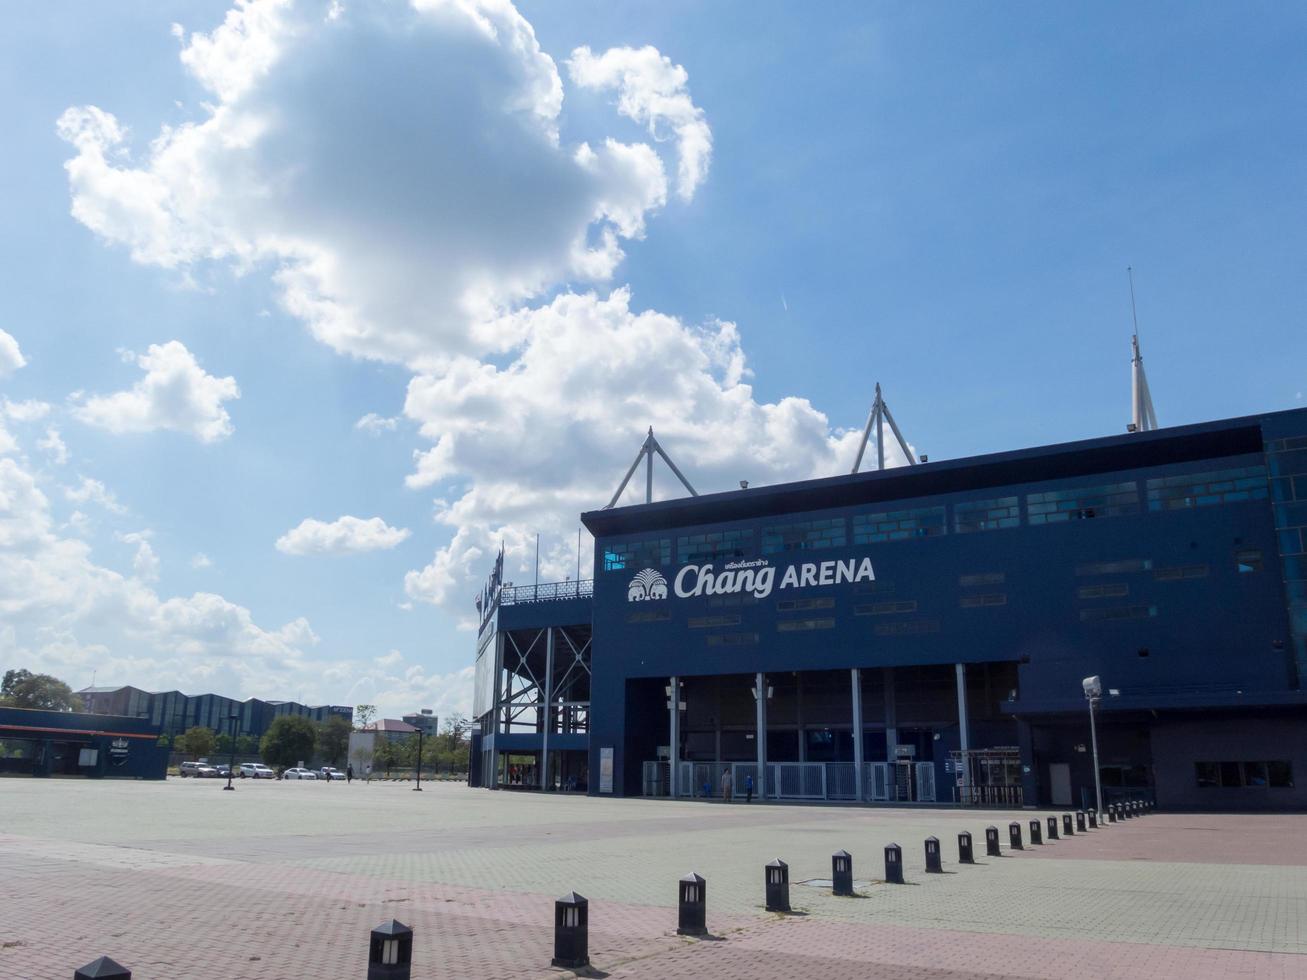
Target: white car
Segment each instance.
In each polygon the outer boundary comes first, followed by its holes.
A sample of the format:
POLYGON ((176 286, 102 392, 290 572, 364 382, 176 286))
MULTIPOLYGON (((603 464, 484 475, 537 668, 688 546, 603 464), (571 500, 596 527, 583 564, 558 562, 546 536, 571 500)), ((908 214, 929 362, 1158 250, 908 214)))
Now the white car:
POLYGON ((333 780, 345 781, 347 775, 336 768, 327 766, 319 770, 320 778, 330 781, 333 780))
POLYGON ((265 765, 257 763, 244 763, 239 766, 239 774, 241 778, 270 779, 275 779, 275 772, 270 768, 265 765))
POLYGON ((318 780, 318 774, 311 770, 304 768, 295 767, 287 769, 283 772, 283 779, 292 780, 318 780))

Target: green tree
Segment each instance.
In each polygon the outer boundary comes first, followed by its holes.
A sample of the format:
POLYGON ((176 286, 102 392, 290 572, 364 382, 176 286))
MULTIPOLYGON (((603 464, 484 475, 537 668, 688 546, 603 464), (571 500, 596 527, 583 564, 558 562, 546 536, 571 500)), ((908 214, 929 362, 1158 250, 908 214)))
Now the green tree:
POLYGON ((221 733, 216 736, 214 750, 221 755, 228 755, 232 752, 234 740, 228 733, 221 733))
POLYGON ((241 755, 253 755, 259 753, 259 740, 255 737, 251 735, 242 735, 237 737, 236 742, 236 752, 241 755))
POLYGON ((364 729, 372 722, 376 714, 376 709, 375 705, 369 704, 360 704, 356 706, 354 714, 354 720, 359 729, 364 729))
POLYGON ((383 770, 388 775, 393 767, 400 765, 399 755, 397 743, 383 736, 379 736, 375 743, 372 763, 374 771, 383 770))
POLYGON ((313 755, 317 739, 318 727, 312 720, 300 715, 283 715, 274 719, 260 742, 260 755, 267 765, 279 768, 293 767, 301 761, 308 761, 313 755))
POLYGON ((347 753, 351 728, 350 723, 340 716, 333 716, 320 726, 318 736, 318 744, 322 755, 331 766, 337 766, 347 753))
POLYGON ((25 669, 12 669, 5 672, 0 688, 0 702, 13 707, 65 711, 81 710, 81 700, 72 691, 69 685, 50 675, 44 674, 34 674, 25 669))
POLYGON ((201 726, 194 726, 175 739, 175 747, 177 751, 197 757, 207 756, 214 751, 216 741, 215 734, 211 729, 201 726))
POLYGON ((161 747, 168 748, 171 746, 171 740, 168 734, 164 733, 159 736, 156 744, 161 747))

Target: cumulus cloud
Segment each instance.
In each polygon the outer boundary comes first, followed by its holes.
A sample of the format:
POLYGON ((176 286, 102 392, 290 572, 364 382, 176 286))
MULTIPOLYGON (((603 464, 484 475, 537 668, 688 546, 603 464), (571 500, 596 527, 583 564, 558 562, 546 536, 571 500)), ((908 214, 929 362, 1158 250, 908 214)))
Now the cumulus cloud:
POLYGON ((126 508, 119 503, 114 493, 106 487, 103 482, 89 477, 82 477, 81 481, 77 486, 64 488, 64 495, 68 500, 78 504, 92 502, 97 504, 109 512, 120 515, 126 513, 126 508))
MULTIPOLYGON (((220 27, 188 35, 180 59, 210 97, 202 117, 162 131, 134 166, 128 134, 112 114, 96 106, 71 107, 58 119, 57 132, 77 150, 67 164, 74 217, 108 241, 125 246, 136 260, 197 275, 211 261, 272 270, 283 306, 332 347, 358 356, 425 364, 500 348, 506 339, 468 328, 566 281, 607 279, 623 256, 621 241, 644 234, 645 215, 665 202, 667 180, 657 144, 565 142, 558 130, 564 91, 555 61, 541 49, 530 24, 505 0, 389 0, 346 6, 313 1, 247 0, 231 10, 220 27)), ((696 112, 681 87, 661 95, 680 119, 696 112)), ((667 116, 634 93, 626 99, 652 121, 667 116)))
POLYGON ((126 682, 213 688, 246 695, 292 689, 290 684, 319 684, 323 667, 307 660, 306 653, 318 640, 304 619, 296 619, 276 629, 258 626, 249 610, 210 592, 163 598, 149 586, 151 550, 142 552, 147 537, 139 532, 121 536, 124 542, 137 545, 136 574, 128 577, 95 563, 88 543, 59 534, 50 500, 33 473, 17 460, 0 458, 0 623, 0 660, 56 673, 76 683, 97 669, 102 677, 116 677, 126 682))
POLYGON ((151 532, 147 531, 122 533, 115 536, 122 543, 137 545, 133 561, 133 571, 136 578, 144 582, 156 582, 159 577, 160 562, 150 543, 151 532))
POLYGON ((200 570, 207 569, 213 566, 213 562, 206 554, 199 552, 194 555, 190 562, 191 569, 200 570))
POLYGON ((46 431, 46 435, 36 443, 37 448, 45 452, 56 465, 62 465, 67 462, 69 453, 58 429, 50 426, 46 431))
POLYGON ((223 402, 240 397, 239 387, 233 377, 218 378, 206 373, 189 350, 178 340, 159 345, 151 345, 145 354, 133 357, 136 363, 146 374, 131 389, 104 396, 92 396, 74 406, 73 414, 82 421, 115 433, 144 432, 162 429, 182 432, 205 442, 213 442, 229 436, 234 430, 223 402))
POLYGON ((346 515, 330 523, 308 518, 279 538, 275 544, 276 549, 289 555, 333 554, 391 549, 409 537, 411 533, 408 529, 390 527, 379 517, 364 519, 346 515))
POLYGON ((0 328, 0 376, 5 376, 25 366, 27 362, 22 354, 18 344, 14 337, 0 328))
POLYGON ((399 421, 398 417, 384 417, 374 413, 367 413, 355 423, 355 430, 367 432, 374 435, 384 431, 394 431, 397 427, 399 421))
POLYGON ((597 57, 587 45, 575 49, 568 63, 570 78, 580 87, 598 90, 616 90, 618 97, 618 109, 624 115, 646 126, 655 140, 674 139, 679 152, 677 191, 682 199, 689 200, 707 175, 712 152, 712 136, 703 111, 693 103, 688 90, 688 73, 650 45, 637 49, 628 47, 612 48, 597 57))
MULTIPOLYGON (((407 598, 470 614, 470 598, 502 541, 514 576, 526 570, 536 530, 546 536, 541 575, 557 578, 576 573, 575 515, 605 502, 650 425, 701 491, 831 474, 849 468, 860 432, 839 428, 803 397, 758 401, 750 384, 739 330, 726 321, 692 322, 635 307, 627 290, 611 283, 627 246, 667 203, 671 165, 678 199, 688 200, 708 174, 712 131, 690 95, 688 71, 653 48, 575 49, 566 65, 572 86, 615 96, 616 112, 646 129, 649 141, 568 138, 562 78, 530 26, 507 0, 390 0, 350 5, 302 0, 246 0, 212 31, 180 32, 183 65, 210 96, 198 118, 162 130, 144 149, 103 108, 74 106, 59 119, 58 132, 75 150, 67 165, 74 217, 137 260, 200 279, 214 267, 270 274, 283 309, 338 352, 404 364, 412 371, 403 413, 421 432, 408 487, 437 494, 435 521, 450 540, 404 579, 407 598)), ((277 542, 291 549, 347 550, 351 534, 333 524, 306 521, 277 542)), ((371 414, 355 423, 360 431, 388 431, 396 420, 371 414)), ((378 532, 405 535, 376 518, 378 532)))
POLYGON ((39 400, 29 400, 21 402, 13 402, 6 398, 3 404, 4 415, 17 422, 29 422, 38 421, 46 417, 51 409, 50 404, 39 400))

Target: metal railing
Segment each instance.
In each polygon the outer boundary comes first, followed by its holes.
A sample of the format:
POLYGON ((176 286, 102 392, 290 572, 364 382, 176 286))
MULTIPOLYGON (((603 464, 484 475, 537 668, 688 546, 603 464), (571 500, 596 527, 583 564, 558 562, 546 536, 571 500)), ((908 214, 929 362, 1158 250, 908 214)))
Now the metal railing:
POLYGON ((506 605, 589 597, 593 595, 594 580, 569 581, 520 586, 505 586, 499 591, 498 599, 499 605, 506 605))

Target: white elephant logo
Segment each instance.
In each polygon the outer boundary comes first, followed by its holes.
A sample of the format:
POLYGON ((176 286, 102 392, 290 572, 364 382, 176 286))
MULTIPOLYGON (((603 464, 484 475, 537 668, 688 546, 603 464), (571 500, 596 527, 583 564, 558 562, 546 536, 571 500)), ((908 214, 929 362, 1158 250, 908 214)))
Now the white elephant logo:
POLYGON ((667 580, 657 570, 646 568, 635 575, 628 588, 628 601, 642 601, 660 599, 666 599, 668 594, 667 580))

